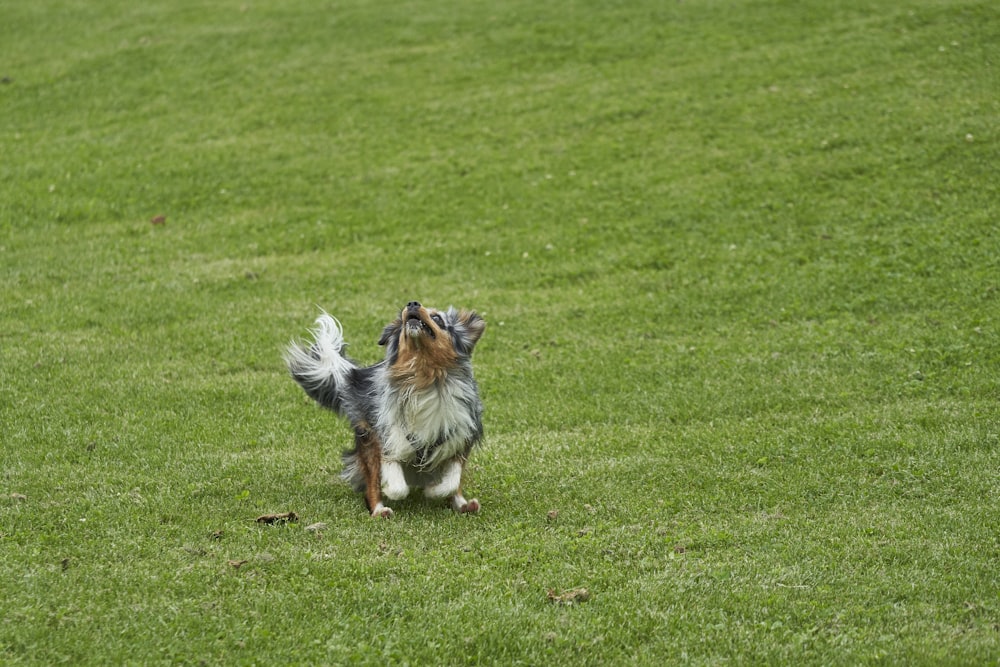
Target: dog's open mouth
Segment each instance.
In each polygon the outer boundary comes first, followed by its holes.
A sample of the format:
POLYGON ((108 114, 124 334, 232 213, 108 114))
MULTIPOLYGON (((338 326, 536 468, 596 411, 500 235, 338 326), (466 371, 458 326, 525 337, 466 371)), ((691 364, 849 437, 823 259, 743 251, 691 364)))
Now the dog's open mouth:
POLYGON ((431 338, 436 338, 433 329, 426 323, 422 319, 418 311, 409 311, 406 315, 404 326, 407 335, 414 338, 425 335, 431 338))

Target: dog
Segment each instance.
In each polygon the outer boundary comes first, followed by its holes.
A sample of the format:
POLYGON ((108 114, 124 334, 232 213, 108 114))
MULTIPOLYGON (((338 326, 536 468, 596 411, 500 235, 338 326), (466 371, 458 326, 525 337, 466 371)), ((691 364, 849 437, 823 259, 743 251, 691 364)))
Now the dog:
POLYGON ((458 513, 478 513, 481 505, 477 499, 465 500, 461 491, 462 477, 470 452, 483 438, 482 414, 483 408, 470 357, 487 324, 475 311, 429 309, 412 300, 403 308, 396 319, 385 326, 378 343, 386 348, 384 361, 362 368, 342 353, 345 345, 340 322, 323 311, 312 330, 313 343, 305 345, 293 342, 286 350, 285 360, 292 376, 313 401, 347 418, 354 431, 354 447, 343 454, 344 469, 341 476, 357 491, 362 492, 371 517, 391 518, 394 510, 383 504, 383 495, 395 501, 406 497, 412 487, 421 488, 426 498, 447 498, 451 507, 458 513))

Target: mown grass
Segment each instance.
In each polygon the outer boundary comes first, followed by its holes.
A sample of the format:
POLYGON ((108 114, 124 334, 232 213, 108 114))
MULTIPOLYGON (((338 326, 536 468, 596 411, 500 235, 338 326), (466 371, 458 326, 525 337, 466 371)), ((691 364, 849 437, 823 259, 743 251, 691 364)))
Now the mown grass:
POLYGON ((335 664, 992 663, 1000 659, 998 464, 1000 377, 997 151, 1000 14, 990 3, 966 1, 848 2, 423 3, 45 2, 3 4, 0 40, 0 437, 2 441, 0 662, 7 664, 335 664), (475 359, 486 408, 487 441, 474 458, 467 486, 485 505, 481 516, 461 517, 416 498, 399 503, 392 522, 374 522, 337 476, 348 428, 310 404, 282 370, 280 347, 307 329, 319 305, 342 319, 354 357, 372 363, 381 325, 412 299, 477 308, 490 323, 475 359), (546 594, 584 587, 591 598, 574 605, 555 605, 546 594), (298 524, 259 527, 256 515, 292 510, 298 524))

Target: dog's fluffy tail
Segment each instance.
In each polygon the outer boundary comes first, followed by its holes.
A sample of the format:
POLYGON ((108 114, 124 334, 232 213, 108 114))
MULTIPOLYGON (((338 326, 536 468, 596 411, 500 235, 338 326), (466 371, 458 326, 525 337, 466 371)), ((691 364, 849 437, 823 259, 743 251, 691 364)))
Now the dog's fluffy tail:
POLYGON ((342 413, 343 392, 347 384, 349 375, 357 366, 342 354, 344 343, 341 325, 335 318, 324 312, 317 318, 315 327, 310 330, 313 337, 313 343, 307 347, 295 342, 289 345, 285 353, 285 361, 293 377, 311 398, 323 407, 342 413))

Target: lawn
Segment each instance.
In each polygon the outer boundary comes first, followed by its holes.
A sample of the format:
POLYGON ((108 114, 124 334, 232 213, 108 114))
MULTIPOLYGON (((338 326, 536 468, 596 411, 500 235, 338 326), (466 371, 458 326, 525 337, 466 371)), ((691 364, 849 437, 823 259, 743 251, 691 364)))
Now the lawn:
POLYGON ((971 0, 525 2, 337 2, 0 0, 0 664, 505 664, 802 664, 997 664, 1000 647, 1000 7, 971 0), (393 520, 375 521, 337 476, 350 428, 311 404, 282 367, 281 348, 306 332, 321 307, 341 319, 353 358, 375 363, 382 326, 411 300, 476 309, 489 323, 474 360, 484 403, 486 438, 472 459, 465 488, 484 505, 478 516, 461 516, 418 496, 395 504, 393 520), (263 526, 256 516, 295 511, 298 522, 263 526))

